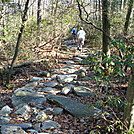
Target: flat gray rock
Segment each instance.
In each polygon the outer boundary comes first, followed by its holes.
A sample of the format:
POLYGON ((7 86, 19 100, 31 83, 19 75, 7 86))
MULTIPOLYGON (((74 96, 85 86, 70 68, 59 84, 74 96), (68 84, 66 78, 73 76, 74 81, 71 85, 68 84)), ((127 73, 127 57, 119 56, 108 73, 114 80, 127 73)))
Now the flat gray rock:
POLYGON ((46 82, 45 81, 44 86, 49 87, 55 87, 55 86, 60 84, 56 81, 48 81, 50 82, 46 82))
POLYGON ((0 126, 7 125, 12 118, 8 116, 0 116, 0 126))
POLYGON ((11 113, 12 109, 7 105, 3 107, 0 111, 0 116, 7 116, 11 113))
POLYGON ((32 127, 32 124, 30 123, 23 123, 21 124, 15 124, 15 126, 19 126, 23 129, 27 129, 32 127))
POLYGON ((12 103, 14 106, 18 106, 20 104, 36 104, 34 105, 43 104, 41 103, 46 102, 46 99, 44 95, 36 93, 36 92, 23 91, 19 91, 14 94, 13 95, 11 98, 12 102, 12 103))
POLYGON ((1 133, 4 134, 27 134, 20 126, 10 125, 5 125, 1 127, 1 133))
POLYGON ((54 109, 54 115, 61 115, 63 111, 63 109, 58 107, 57 107, 55 108, 54 109))
POLYGON ((73 87, 73 85, 69 84, 68 84, 64 85, 64 87, 62 88, 62 92, 61 93, 66 95, 67 94, 72 91, 73 87))
POLYGON ((50 120, 48 120, 42 123, 42 130, 55 129, 59 128, 60 127, 59 124, 54 121, 50 120))
POLYGON ((81 62, 83 59, 79 57, 73 57, 73 60, 76 62, 81 62))
POLYGON ((23 87, 21 88, 33 88, 37 86, 38 84, 38 82, 36 81, 32 82, 31 82, 27 84, 23 87))
POLYGON ((41 127, 40 129, 41 125, 41 123, 35 123, 33 126, 33 128, 39 132, 40 130, 41 132, 41 127))
POLYGON ((68 83, 74 80, 77 76, 78 75, 72 74, 68 74, 64 75, 58 75, 56 76, 57 80, 61 83, 68 83))
POLYGON ((96 110, 96 109, 95 107, 80 103, 81 102, 77 102, 77 101, 67 97, 61 96, 51 95, 47 97, 48 100, 62 107, 63 109, 67 111, 74 116, 78 118, 83 118, 87 117, 94 116, 99 113, 100 113, 100 110, 96 110))
POLYGON ((45 79, 43 78, 38 77, 34 77, 29 80, 33 82, 36 81, 40 81, 45 79))
POLYGON ((76 63, 73 61, 65 61, 66 64, 71 65, 76 63))
POLYGON ((31 117, 30 112, 31 112, 31 108, 26 104, 24 106, 19 108, 19 109, 14 112, 14 114, 20 117, 25 119, 26 120, 27 120, 31 117))
POLYGON ((76 95, 84 97, 89 96, 96 95, 92 92, 94 91, 86 87, 82 86, 75 86, 74 88, 73 86, 74 92, 76 95))
POLYGON ((11 126, 12 127, 21 127, 23 129, 27 129, 32 127, 32 124, 30 123, 24 123, 20 124, 7 124, 2 126, 9 127, 11 126))
POLYGON ((57 88, 47 87, 41 90, 43 91, 43 92, 56 95, 56 94, 61 92, 62 91, 55 89, 57 88))

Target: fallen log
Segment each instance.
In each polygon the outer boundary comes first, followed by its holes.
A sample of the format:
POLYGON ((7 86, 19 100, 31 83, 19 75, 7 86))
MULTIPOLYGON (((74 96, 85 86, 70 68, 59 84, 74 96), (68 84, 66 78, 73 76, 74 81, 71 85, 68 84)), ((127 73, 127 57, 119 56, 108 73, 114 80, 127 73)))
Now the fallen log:
MULTIPOLYGON (((26 66, 28 66, 34 63, 36 63, 44 61, 48 61, 50 59, 41 59, 39 60, 31 61, 23 63, 16 64, 12 67, 14 68, 26 66)), ((5 65, 7 66, 0 67, 1 71, 3 69, 7 69, 11 66, 9 65, 5 65)))

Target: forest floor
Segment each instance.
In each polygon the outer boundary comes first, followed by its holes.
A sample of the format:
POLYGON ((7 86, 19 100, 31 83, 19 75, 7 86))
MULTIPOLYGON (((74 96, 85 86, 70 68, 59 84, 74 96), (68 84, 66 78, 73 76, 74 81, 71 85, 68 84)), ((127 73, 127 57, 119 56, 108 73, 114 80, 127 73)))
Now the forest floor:
MULTIPOLYGON (((55 120, 61 125, 61 129, 60 131, 56 130, 53 130, 53 134, 54 133, 73 134, 90 134, 88 133, 97 134, 116 134, 120 132, 119 127, 122 127, 123 112, 124 110, 122 105, 125 103, 125 97, 128 84, 128 79, 125 79, 124 82, 119 83, 114 80, 114 77, 111 83, 114 83, 115 86, 106 88, 105 86, 98 86, 98 84, 95 80, 91 80, 85 81, 84 82, 88 84, 90 89, 92 89, 97 92, 96 96, 92 97, 81 97, 77 96, 72 93, 70 93, 63 96, 69 97, 82 103, 86 104, 91 103, 97 106, 97 103, 99 108, 99 109, 103 110, 110 114, 109 118, 104 115, 98 116, 100 117, 94 118, 89 117, 87 118, 81 119, 74 117, 70 114, 65 111, 64 111, 62 115, 58 115, 53 117, 53 120, 55 120)), ((75 48, 74 51, 69 50, 69 51, 64 50, 60 51, 60 52, 57 59, 56 60, 54 56, 48 62, 34 63, 27 66, 17 67, 14 69, 16 70, 14 75, 12 75, 12 79, 11 79, 9 87, 6 87, 2 85, 0 87, 0 110, 3 106, 7 105, 11 107, 12 108, 13 106, 10 98, 12 95, 14 90, 18 88, 20 88, 29 83, 31 78, 34 77, 38 77, 41 71, 48 71, 52 73, 54 69, 59 69, 63 67, 65 65, 64 62, 68 61, 72 61, 72 59, 75 54, 75 48)), ((89 71, 86 75, 91 76, 95 75, 93 73, 89 71)), ((17 118, 14 124, 15 124, 21 121, 17 118)), ((49 133, 52 132, 52 130, 46 130, 45 133, 49 133)), ((46 82, 47 81, 46 77, 42 82, 46 82)), ((90 53, 91 50, 92 52, 92 48, 88 48, 90 53)), ((81 55, 81 52, 76 53, 81 55)), ((124 130, 124 126, 122 129, 124 130)), ((52 105, 51 102, 50 105, 52 105)), ((84 65, 79 65, 82 66, 84 65)))

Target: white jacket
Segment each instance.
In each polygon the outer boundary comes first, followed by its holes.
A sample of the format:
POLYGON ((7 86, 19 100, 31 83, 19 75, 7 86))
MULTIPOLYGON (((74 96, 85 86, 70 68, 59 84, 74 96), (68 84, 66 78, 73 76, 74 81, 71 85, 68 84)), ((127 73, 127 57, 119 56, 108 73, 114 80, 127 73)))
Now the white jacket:
POLYGON ((80 37, 81 38, 85 38, 85 37, 86 34, 84 30, 79 30, 81 31, 78 31, 77 35, 79 40, 80 37))

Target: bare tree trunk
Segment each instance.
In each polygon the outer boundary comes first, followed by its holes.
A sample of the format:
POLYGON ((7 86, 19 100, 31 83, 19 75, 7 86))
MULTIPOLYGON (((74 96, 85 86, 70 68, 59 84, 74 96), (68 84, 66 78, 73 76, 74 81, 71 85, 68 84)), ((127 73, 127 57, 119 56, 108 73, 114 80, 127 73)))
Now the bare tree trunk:
POLYGON ((126 35, 128 30, 130 17, 131 15, 133 6, 134 0, 129 0, 128 5, 128 9, 126 17, 126 19, 124 27, 124 35, 126 35))
POLYGON ((31 11, 32 9, 31 13, 33 17, 34 15, 34 6, 33 4, 31 8, 32 8, 31 11))
POLYGON ((38 5, 37 9, 38 7, 37 12, 37 22, 38 28, 40 26, 41 18, 41 0, 38 0, 38 5))
POLYGON ((19 34, 18 33, 18 37, 16 45, 15 51, 12 62, 11 61, 11 66, 10 66, 7 79, 6 84, 8 84, 10 80, 11 76, 11 71, 12 73, 13 66, 15 62, 19 51, 19 47, 21 39, 25 25, 25 21, 27 20, 26 16, 27 18, 28 5, 30 0, 27 0, 25 4, 25 7, 22 18, 22 23, 19 34))
MULTIPOLYGON (((99 19, 97 20, 101 21, 101 12, 100 14, 101 8, 101 0, 98 0, 98 4, 99 14, 99 19)), ((101 24, 100 25, 101 27, 101 24)))
POLYGON ((6 11, 5 10, 5 5, 2 5, 2 7, 4 10, 4 15, 2 17, 2 34, 0 35, 5 36, 5 30, 4 32, 5 26, 5 17, 6 19, 5 14, 6 11))
POLYGON ((43 1, 43 18, 45 14, 45 8, 46 4, 44 0, 43 1))
POLYGON ((109 35, 110 37, 110 24, 108 16, 108 10, 109 4, 108 6, 109 3, 108 2, 110 1, 106 0, 102 0, 102 17, 103 29, 104 33, 103 31, 103 36, 102 40, 103 42, 102 51, 105 53, 106 57, 110 56, 110 48, 109 50, 110 41, 108 37, 109 35))
POLYGON ((56 19, 57 21, 56 17, 58 8, 58 1, 60 0, 54 0, 52 3, 53 7, 52 5, 52 16, 53 30, 53 35, 51 36, 55 37, 56 35, 56 19))
POLYGON ((127 97, 127 107, 125 109, 124 117, 124 121, 127 122, 129 130, 129 131, 134 130, 134 68, 132 74, 132 75, 130 79, 127 91, 126 99, 127 97))
POLYGON ((127 0, 124 0, 123 4, 123 8, 125 8, 127 0))

